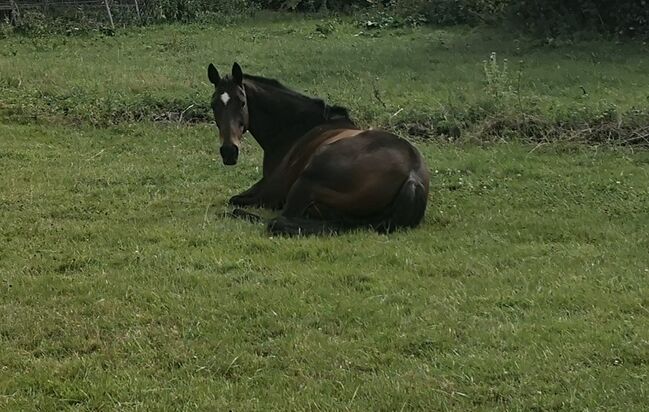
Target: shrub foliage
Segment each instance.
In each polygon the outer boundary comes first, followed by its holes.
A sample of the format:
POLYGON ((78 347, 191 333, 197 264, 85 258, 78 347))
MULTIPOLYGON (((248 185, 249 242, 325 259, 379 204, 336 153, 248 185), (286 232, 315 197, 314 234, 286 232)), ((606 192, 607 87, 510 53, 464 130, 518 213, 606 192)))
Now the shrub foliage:
MULTIPOLYGON (((331 11, 351 13, 361 11, 377 12, 407 21, 437 25, 478 24, 496 24, 505 23, 531 33, 544 36, 571 35, 577 32, 585 31, 624 36, 649 36, 649 0, 475 0, 146 0, 140 2, 144 22, 171 21, 192 21, 215 15, 247 14, 255 10, 264 9, 304 12, 331 11)), ((33 14, 23 20, 26 30, 34 25, 32 32, 49 31, 46 26, 62 27, 62 24, 48 24, 49 20, 33 14)), ((82 9, 75 9, 72 21, 84 20, 91 21, 95 16, 86 14, 82 9)), ((135 15, 131 11, 123 20, 127 21, 135 15)), ((126 5, 120 0, 112 0, 115 5, 126 5)), ((125 7, 117 8, 119 14, 125 7)))

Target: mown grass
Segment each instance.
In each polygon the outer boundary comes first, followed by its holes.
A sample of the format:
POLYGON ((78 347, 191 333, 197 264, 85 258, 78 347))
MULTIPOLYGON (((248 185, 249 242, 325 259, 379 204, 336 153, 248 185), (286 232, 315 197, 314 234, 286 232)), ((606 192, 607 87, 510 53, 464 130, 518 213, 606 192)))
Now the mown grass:
POLYGON ((226 198, 252 183, 261 153, 247 145, 238 168, 224 168, 218 161, 211 127, 166 127, 147 124, 104 128, 14 124, 1 126, 0 171, 0 409, 28 409, 345 410, 642 410, 646 405, 649 340, 648 236, 649 152, 503 144, 488 146, 419 144, 433 171, 430 207, 422 228, 388 236, 362 232, 335 237, 285 239, 268 237, 262 227, 222 217, 226 198))
POLYGON ((546 43, 486 29, 454 28, 450 29, 408 28, 374 31, 361 28, 350 19, 299 19, 272 15, 250 21, 150 27, 119 32, 116 36, 66 37, 12 37, 0 40, 0 112, 13 119, 30 119, 65 115, 68 119, 102 124, 145 119, 177 118, 184 110, 184 117, 203 120, 209 115, 208 102, 210 91, 205 72, 208 63, 213 62, 226 72, 236 60, 249 72, 276 78, 295 88, 350 107, 360 123, 386 127, 400 124, 421 123, 444 131, 454 126, 469 130, 491 116, 533 114, 554 123, 576 121, 592 124, 602 120, 616 122, 635 109, 645 114, 649 103, 647 64, 647 45, 639 42, 619 43, 603 40, 546 43), (499 90, 487 87, 483 65, 494 51, 501 68, 504 58, 509 60, 508 71, 499 90))

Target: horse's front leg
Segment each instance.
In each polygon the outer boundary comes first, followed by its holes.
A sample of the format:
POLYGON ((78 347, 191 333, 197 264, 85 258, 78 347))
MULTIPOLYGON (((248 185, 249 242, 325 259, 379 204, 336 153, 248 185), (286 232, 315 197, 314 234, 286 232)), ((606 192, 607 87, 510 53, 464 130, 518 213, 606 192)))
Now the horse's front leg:
POLYGON ((269 175, 265 176, 258 182, 249 189, 242 193, 231 198, 229 204, 237 206, 254 206, 277 210, 282 208, 285 202, 288 191, 297 177, 296 173, 288 173, 282 168, 278 168, 269 175))
POLYGON ((229 204, 233 206, 244 207, 261 207, 276 210, 282 208, 285 200, 287 191, 284 187, 283 181, 278 182, 277 179, 268 179, 264 178, 249 189, 229 199, 229 204))
POLYGON ((235 206, 259 206, 260 204, 259 194, 262 190, 264 183, 264 177, 244 192, 243 192, 230 198, 228 204, 235 206))
POLYGON ((292 183, 290 177, 274 176, 266 180, 267 181, 261 188, 257 196, 258 205, 267 209, 276 210, 282 209, 286 201, 286 197, 292 183))

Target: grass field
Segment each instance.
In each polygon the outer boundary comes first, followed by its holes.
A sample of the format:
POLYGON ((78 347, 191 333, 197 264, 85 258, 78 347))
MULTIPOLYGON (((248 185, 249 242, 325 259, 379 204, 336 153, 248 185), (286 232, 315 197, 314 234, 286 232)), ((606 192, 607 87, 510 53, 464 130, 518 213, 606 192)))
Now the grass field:
POLYGON ((187 109, 186 117, 208 114, 209 84, 206 78, 206 66, 210 61, 226 71, 236 59, 248 72, 280 79, 288 85, 349 107, 360 123, 387 126, 394 123, 425 120, 470 126, 495 113, 524 110, 554 120, 578 118, 591 122, 602 116, 616 115, 649 106, 648 45, 638 42, 622 44, 604 40, 546 45, 541 42, 483 29, 439 29, 427 28, 374 31, 364 31, 347 19, 281 19, 270 17, 243 24, 182 25, 135 29, 110 37, 76 37, 55 36, 40 38, 16 37, 0 40, 0 91, 4 95, 0 112, 15 118, 31 120, 51 116, 102 124, 158 116, 187 109), (485 87, 484 61, 489 59, 492 52, 496 53, 500 70, 492 88, 485 87), (508 70, 502 74, 503 59, 509 59, 508 70))
MULTIPOLYGON (((557 410, 644 410, 649 396, 649 230, 649 150, 513 142, 484 145, 414 140, 428 161, 433 175, 428 213, 421 228, 388 236, 359 232, 336 237, 272 238, 260 226, 223 217, 227 198, 250 185, 258 175, 261 151, 248 140, 236 169, 220 165, 213 125, 129 120, 192 104, 205 105, 210 91, 204 79, 204 64, 211 60, 223 67, 235 58, 255 71, 350 106, 363 123, 387 124, 397 108, 445 111, 449 101, 475 108, 487 101, 481 60, 494 50, 503 55, 514 54, 516 42, 496 33, 424 29, 382 32, 380 37, 354 36, 359 30, 345 22, 309 20, 266 20, 235 27, 168 26, 137 29, 109 38, 12 38, 0 40, 0 361, 0 409, 9 410, 557 410), (378 76, 385 108, 373 98, 372 79, 378 76), (324 38, 314 28, 332 23, 336 29, 324 38)), ((543 112, 586 105, 595 112, 600 101, 628 109, 646 106, 646 56, 640 44, 587 43, 539 49, 530 42, 519 47, 528 68, 525 90, 543 102, 543 112), (589 93, 587 101, 575 89, 577 76, 589 93)))

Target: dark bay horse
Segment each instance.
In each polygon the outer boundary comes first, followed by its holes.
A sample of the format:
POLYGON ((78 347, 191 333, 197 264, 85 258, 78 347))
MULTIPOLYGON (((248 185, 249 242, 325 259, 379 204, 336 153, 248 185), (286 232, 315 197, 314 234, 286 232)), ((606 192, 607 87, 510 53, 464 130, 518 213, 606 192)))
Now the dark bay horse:
MULTIPOLYGON (((249 130, 263 150, 263 174, 260 180, 247 190, 231 198, 229 204, 237 206, 256 206, 282 210, 279 217, 268 222, 269 233, 292 235, 337 232, 359 227, 370 227, 381 232, 390 232, 399 228, 414 227, 422 221, 426 209, 429 186, 429 173, 418 150, 407 141, 385 131, 360 129, 351 121, 346 108, 328 105, 322 100, 305 96, 287 88, 275 80, 246 74, 235 62, 230 76, 221 77, 213 64, 208 66, 208 78, 215 88, 211 103, 220 136, 220 154, 225 165, 233 165, 237 163, 242 136, 249 130)), ((250 215, 238 209, 239 214, 250 215)))

